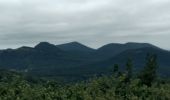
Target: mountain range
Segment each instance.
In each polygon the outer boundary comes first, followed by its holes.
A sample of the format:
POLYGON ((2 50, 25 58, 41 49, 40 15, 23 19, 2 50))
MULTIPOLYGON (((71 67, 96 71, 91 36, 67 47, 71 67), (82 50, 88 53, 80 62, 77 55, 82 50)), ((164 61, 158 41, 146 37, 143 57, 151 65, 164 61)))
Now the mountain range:
POLYGON ((35 76, 40 77, 45 77, 61 79, 63 78, 73 80, 82 79, 95 75, 107 74, 111 72, 110 71, 114 64, 119 64, 122 71, 125 67, 125 64, 128 58, 132 58, 134 65, 134 72, 138 71, 142 69, 145 63, 145 58, 147 53, 153 53, 157 54, 159 66, 158 71, 160 75, 166 77, 170 77, 169 70, 170 72, 170 52, 148 43, 135 43, 131 42, 123 44, 115 43, 108 44, 101 47, 97 49, 94 49, 77 42, 74 42, 58 45, 51 44, 47 42, 42 42, 33 47, 28 47, 24 46, 16 49, 10 49, 0 50, 0 68, 3 69, 14 70, 22 72, 26 74, 35 76))

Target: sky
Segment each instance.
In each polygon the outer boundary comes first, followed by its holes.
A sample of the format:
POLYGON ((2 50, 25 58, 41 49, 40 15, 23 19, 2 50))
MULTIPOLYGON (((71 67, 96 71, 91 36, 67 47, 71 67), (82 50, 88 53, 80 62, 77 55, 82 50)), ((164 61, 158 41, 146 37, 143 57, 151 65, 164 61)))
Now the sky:
POLYGON ((44 41, 49 42, 55 44, 60 44, 75 41, 77 41, 91 47, 96 48, 108 43, 115 43, 138 42, 150 43, 162 48, 170 50, 170 0, 0 0, 0 49, 11 48, 17 48, 21 46, 34 46, 40 42, 44 41))

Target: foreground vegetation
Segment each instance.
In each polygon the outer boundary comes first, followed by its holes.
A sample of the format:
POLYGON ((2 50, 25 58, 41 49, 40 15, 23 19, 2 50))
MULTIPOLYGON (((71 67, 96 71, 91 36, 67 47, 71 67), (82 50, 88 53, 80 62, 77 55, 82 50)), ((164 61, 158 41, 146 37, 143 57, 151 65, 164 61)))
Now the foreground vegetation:
POLYGON ((153 55, 151 55, 147 57, 147 62, 145 67, 144 68, 138 75, 134 76, 132 71, 133 65, 131 60, 129 59, 126 65, 126 71, 124 72, 120 72, 119 69, 119 65, 115 65, 113 69, 113 74, 109 76, 95 77, 87 81, 69 84, 61 84, 55 81, 41 81, 43 80, 37 81, 31 81, 25 78, 19 74, 14 72, 9 72, 1 71, 0 78, 0 100, 170 100, 170 85, 168 81, 162 79, 158 79, 156 75, 156 70, 158 66, 156 62, 156 57, 153 55))

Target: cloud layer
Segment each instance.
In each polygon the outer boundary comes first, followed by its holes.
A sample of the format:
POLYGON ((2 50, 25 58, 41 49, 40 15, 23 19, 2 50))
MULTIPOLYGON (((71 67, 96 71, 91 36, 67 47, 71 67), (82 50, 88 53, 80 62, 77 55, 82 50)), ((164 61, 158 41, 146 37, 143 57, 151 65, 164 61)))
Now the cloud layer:
POLYGON ((47 41, 52 43, 57 44, 74 41, 78 41, 92 47, 98 47, 104 44, 114 42, 122 43, 127 42, 148 42, 156 45, 166 49, 170 49, 169 45, 170 41, 170 0, 143 0, 139 1, 135 0, 0 0, 0 48, 6 48, 10 47, 15 48, 23 45, 32 46, 36 44, 41 41, 47 41))

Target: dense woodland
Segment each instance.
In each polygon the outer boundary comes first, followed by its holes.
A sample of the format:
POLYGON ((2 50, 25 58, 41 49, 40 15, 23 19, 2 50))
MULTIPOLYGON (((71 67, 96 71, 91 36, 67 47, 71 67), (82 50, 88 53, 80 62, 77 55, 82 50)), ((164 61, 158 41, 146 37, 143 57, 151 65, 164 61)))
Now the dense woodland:
POLYGON ((146 58, 147 60, 144 68, 138 74, 134 74, 132 70, 134 66, 132 60, 130 59, 127 60, 125 71, 120 71, 119 69, 119 65, 115 64, 112 69, 112 75, 105 75, 98 77, 94 77, 90 79, 84 81, 71 83, 62 83, 58 81, 54 80, 55 81, 49 81, 41 79, 36 79, 28 77, 16 72, 3 70, 0 71, 0 100, 170 100, 170 82, 166 79, 161 79, 157 73, 157 68, 159 67, 157 63, 157 59, 155 55, 148 55, 146 58))

